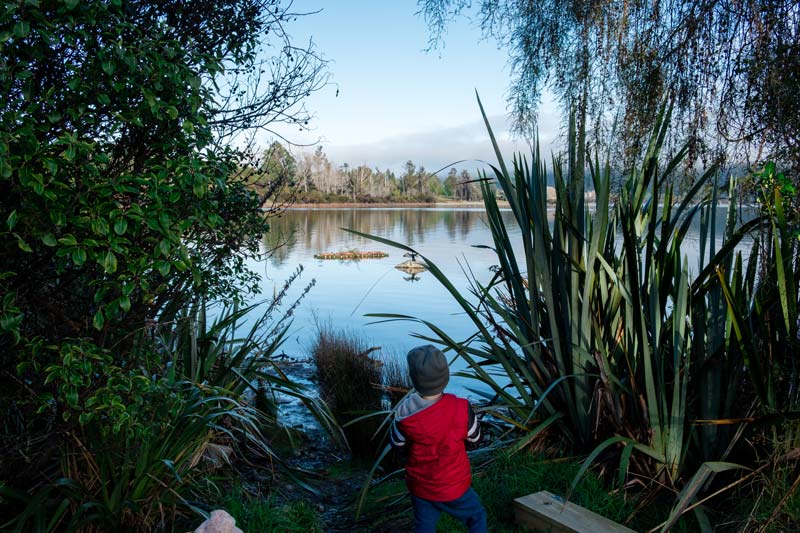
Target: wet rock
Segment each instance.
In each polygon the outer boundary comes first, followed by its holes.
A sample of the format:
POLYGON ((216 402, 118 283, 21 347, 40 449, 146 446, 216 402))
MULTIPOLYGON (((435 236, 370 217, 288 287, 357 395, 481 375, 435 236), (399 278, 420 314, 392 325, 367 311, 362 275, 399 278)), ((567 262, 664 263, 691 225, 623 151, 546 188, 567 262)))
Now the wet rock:
POLYGON ((199 526, 193 533, 243 533, 243 531, 236 526, 235 519, 224 510, 216 510, 211 513, 210 517, 199 526))

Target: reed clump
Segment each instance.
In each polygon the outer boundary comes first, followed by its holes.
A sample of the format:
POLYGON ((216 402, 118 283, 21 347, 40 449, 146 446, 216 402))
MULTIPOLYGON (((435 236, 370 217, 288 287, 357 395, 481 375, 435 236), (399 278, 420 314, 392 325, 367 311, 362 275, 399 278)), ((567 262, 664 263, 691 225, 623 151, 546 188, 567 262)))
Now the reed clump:
POLYGON ((372 441, 378 424, 375 418, 358 419, 371 412, 381 410, 383 393, 381 386, 381 363, 369 356, 378 348, 370 347, 362 337, 344 331, 326 327, 320 330, 312 350, 312 355, 317 368, 317 376, 321 397, 329 406, 337 420, 342 426, 354 458, 363 458, 374 457, 378 443, 372 441))
POLYGON ((393 407, 404 397, 413 386, 409 376, 407 364, 404 357, 394 354, 389 354, 383 358, 383 387, 391 407, 393 407))
MULTIPOLYGON (((448 291, 474 325, 475 333, 467 341, 453 338, 435 324, 414 318, 432 331, 432 340, 462 358, 469 368, 459 374, 491 388, 485 412, 522 430, 522 437, 508 448, 512 453, 544 439, 560 442, 565 452, 586 456, 570 488, 574 490, 591 465, 598 465, 620 489, 635 489, 646 503, 664 494, 675 502, 659 526, 667 531, 690 510, 704 524, 715 518, 705 507, 732 487, 752 482, 757 473, 774 465, 799 464, 791 452, 800 440, 796 417, 800 404, 795 384, 798 380, 800 244, 796 238, 799 221, 790 215, 793 198, 784 195, 786 179, 770 165, 747 178, 760 190, 756 215, 742 222, 737 208, 740 189, 735 179, 723 186, 723 171, 715 164, 696 178, 693 185, 680 193, 674 189, 689 151, 688 144, 668 158, 663 145, 669 126, 671 107, 662 107, 641 161, 620 180, 612 179, 612 162, 587 161, 585 133, 571 128, 567 160, 554 157, 550 173, 537 149, 529 157, 516 157, 507 165, 490 131, 498 162, 480 182, 497 265, 490 281, 471 276, 471 295, 457 289, 430 257, 423 257, 431 273, 448 291), (690 266, 684 251, 688 227, 700 221, 699 264, 690 266), (595 205, 589 206, 583 191, 588 168, 596 193, 595 205), (501 190, 513 215, 510 224, 501 212, 493 184, 501 190), (547 185, 551 175, 556 191, 554 210, 548 205, 547 185), (726 220, 716 219, 721 196, 728 196, 726 220)), ((763 526, 775 525, 791 505, 781 500, 763 526)), ((377 237, 367 237, 413 254, 415 249, 377 237)), ((374 315, 392 320, 409 319, 395 315, 374 315)))

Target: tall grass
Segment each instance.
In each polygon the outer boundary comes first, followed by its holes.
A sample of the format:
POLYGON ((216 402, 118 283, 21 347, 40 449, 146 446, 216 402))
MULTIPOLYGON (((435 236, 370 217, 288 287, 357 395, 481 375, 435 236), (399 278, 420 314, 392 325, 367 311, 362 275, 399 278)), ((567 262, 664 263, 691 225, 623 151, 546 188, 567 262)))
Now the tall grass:
MULTIPOLYGON (((713 165, 679 198, 671 185, 689 150, 685 147, 668 159, 661 153, 670 118, 670 106, 662 107, 641 163, 627 175, 618 191, 612 191, 611 165, 596 158, 588 165, 597 198, 593 211, 583 195, 582 133, 570 129, 568 159, 553 158, 552 169, 556 192, 553 227, 548 224, 547 169, 537 149, 528 157, 515 156, 508 167, 486 122, 498 161, 481 183, 498 269, 488 284, 472 278, 470 294, 462 294, 436 265, 435 257, 423 257, 429 268, 474 323, 474 337, 454 340, 441 326, 420 320, 432 333, 421 337, 461 356, 470 369, 460 375, 490 386, 491 413, 525 432, 515 448, 519 449, 545 433, 588 455, 579 476, 597 459, 616 470, 619 485, 672 491, 678 496, 675 511, 663 528, 668 529, 691 502, 723 472, 744 469, 728 459, 747 460, 739 439, 757 423, 766 424, 773 436, 786 435, 786 420, 796 408, 797 301, 798 245, 787 230, 780 195, 773 195, 774 208, 743 224, 738 224, 734 182, 729 189, 729 216, 724 222, 714 219, 719 200, 720 170, 713 165), (682 250, 690 225, 699 217, 701 262, 693 272, 682 250), (490 181, 502 189, 513 215, 514 231, 505 224, 490 181), (754 231, 763 231, 766 239, 754 236, 753 253, 745 256, 736 249, 754 231), (724 223, 724 241, 717 247, 715 229, 724 223), (503 379, 496 379, 490 367, 502 368, 503 379)), ((699 505, 693 508, 702 524, 708 523, 699 505)), ((380 315, 388 319, 419 320, 408 316, 380 315)), ((408 246, 372 237, 410 252, 408 246)))
POLYGON ((408 367, 404 357, 401 357, 395 354, 391 354, 382 358, 382 367, 383 387, 389 399, 389 403, 393 407, 412 389, 413 385, 410 378, 408 367))
POLYGON ((220 502, 221 507, 234 517, 236 521, 236 526, 244 531, 266 533, 314 533, 321 532, 322 528, 317 511, 307 502, 303 500, 280 504, 270 498, 265 501, 261 498, 251 496, 239 487, 235 485, 233 490, 220 502))
POLYGON ((322 326, 312 350, 312 356, 316 365, 317 376, 322 397, 331 408, 338 421, 342 426, 351 451, 356 458, 373 458, 380 444, 374 438, 378 426, 374 417, 363 417, 368 413, 381 410, 383 396, 381 363, 369 355, 378 348, 369 347, 364 339, 348 332, 322 326))

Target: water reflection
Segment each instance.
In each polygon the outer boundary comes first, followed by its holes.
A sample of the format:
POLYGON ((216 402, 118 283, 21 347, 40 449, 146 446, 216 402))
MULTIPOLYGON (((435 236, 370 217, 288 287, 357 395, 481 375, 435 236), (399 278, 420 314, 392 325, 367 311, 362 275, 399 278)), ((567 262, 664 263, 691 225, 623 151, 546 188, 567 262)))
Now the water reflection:
POLYGON ((402 278, 406 281, 414 282, 420 280, 419 275, 420 277, 420 273, 414 272, 409 275, 402 278))
MULTIPOLYGON (((316 336, 317 323, 327 323, 359 333, 374 346, 381 346, 385 352, 403 354, 416 345, 425 343, 411 334, 431 335, 424 326, 416 322, 390 322, 365 315, 386 313, 412 316, 436 324, 457 341, 466 340, 473 334, 474 327, 450 294, 428 273, 397 271, 396 266, 405 260, 402 250, 349 233, 344 228, 375 235, 411 246, 438 267, 463 295, 468 295, 470 287, 465 270, 483 283, 490 281, 496 257, 492 251, 484 247, 494 245, 481 209, 400 209, 291 210, 270 221, 272 231, 263 240, 264 249, 273 251, 264 263, 250 265, 258 272, 262 272, 262 294, 273 294, 299 265, 304 266, 303 278, 291 288, 297 296, 313 277, 317 283, 296 310, 289 337, 283 348, 289 355, 306 356, 316 336), (314 254, 355 249, 362 251, 383 251, 389 254, 386 258, 342 261, 315 259, 314 254)), ((690 265, 698 265, 699 220, 694 220, 689 229, 684 250, 690 265)), ((504 212, 510 237, 522 257, 522 246, 510 212, 504 212)), ((717 211, 716 242, 720 243, 727 209, 717 211)), ((292 291, 286 301, 292 301, 292 291)))
POLYGON ((287 297, 288 302, 313 278, 317 283, 295 311, 289 337, 284 347, 285 353, 297 356, 307 356, 316 335, 318 323, 326 323, 360 333, 373 345, 381 346, 384 352, 402 354, 423 341, 412 337, 413 333, 429 334, 422 325, 410 322, 386 322, 365 314, 391 313, 417 317, 442 326, 456 339, 465 340, 472 334, 472 327, 452 297, 430 274, 419 269, 397 270, 397 266, 409 260, 423 261, 420 257, 403 257, 405 251, 346 232, 344 228, 375 235, 411 246, 433 262, 462 290, 468 291, 468 283, 463 271, 467 267, 485 282, 491 277, 489 268, 495 260, 491 252, 478 246, 491 245, 491 238, 482 209, 447 210, 443 209, 382 209, 330 210, 291 210, 270 220, 271 231, 263 240, 264 250, 273 250, 265 262, 251 266, 262 275, 262 294, 272 294, 298 265, 304 266, 303 276, 287 297), (387 252, 388 257, 344 261, 316 259, 315 254, 350 250, 387 252))
POLYGON ((270 233, 264 237, 264 249, 273 249, 280 244, 285 244, 282 249, 275 249, 270 259, 273 266, 282 266, 289 257, 296 253, 304 258, 309 252, 316 253, 355 248, 364 249, 382 249, 382 245, 342 232, 343 228, 380 236, 415 247, 426 244, 432 240, 446 240, 452 242, 468 240, 478 229, 486 229, 483 210, 398 209, 338 209, 334 210, 290 210, 275 218, 270 220, 270 233))

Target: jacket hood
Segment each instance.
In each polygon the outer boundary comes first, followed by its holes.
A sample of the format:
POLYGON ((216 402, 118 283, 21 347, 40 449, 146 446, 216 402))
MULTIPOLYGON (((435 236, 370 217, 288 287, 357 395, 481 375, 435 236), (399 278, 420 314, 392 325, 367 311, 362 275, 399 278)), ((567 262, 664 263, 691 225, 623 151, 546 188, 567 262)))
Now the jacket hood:
POLYGON ((395 409, 395 418, 398 422, 415 414, 433 405, 439 401, 441 397, 434 400, 425 400, 416 392, 409 395, 398 404, 395 409))

